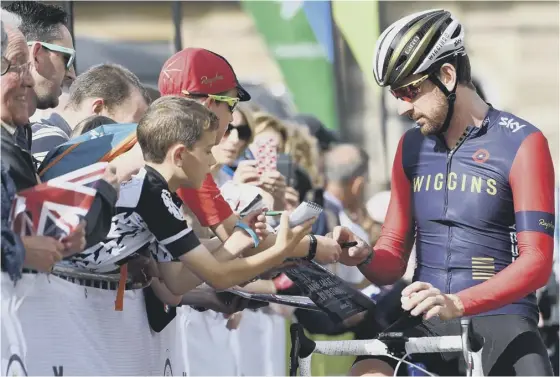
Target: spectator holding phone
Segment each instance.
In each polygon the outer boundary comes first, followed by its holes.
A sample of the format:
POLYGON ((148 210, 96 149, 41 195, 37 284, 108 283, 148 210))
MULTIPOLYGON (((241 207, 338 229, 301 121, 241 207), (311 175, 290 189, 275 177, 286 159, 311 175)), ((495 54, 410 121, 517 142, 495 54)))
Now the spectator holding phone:
MULTIPOLYGON (((254 119, 248 107, 243 104, 239 104, 235 109, 233 113, 233 120, 228 126, 225 133, 218 144, 212 150, 217 163, 212 169, 214 178, 219 187, 226 182, 234 178, 237 167, 237 161, 244 151, 249 153, 252 161, 252 156, 247 148, 253 140, 254 130, 254 119)), ((249 172, 250 176, 245 179, 239 179, 239 174, 237 181, 240 183, 249 183, 249 181, 258 179, 258 175, 253 175, 252 168, 249 172)))
POLYGON ((253 114, 255 125, 255 130, 252 144, 249 147, 250 153, 254 156, 254 160, 246 160, 240 162, 234 175, 234 180, 241 183, 247 183, 256 185, 262 189, 264 199, 270 208, 276 210, 285 210, 286 178, 277 170, 276 161, 278 153, 283 153, 288 137, 288 131, 286 127, 280 120, 269 114, 261 112, 257 112, 253 114))

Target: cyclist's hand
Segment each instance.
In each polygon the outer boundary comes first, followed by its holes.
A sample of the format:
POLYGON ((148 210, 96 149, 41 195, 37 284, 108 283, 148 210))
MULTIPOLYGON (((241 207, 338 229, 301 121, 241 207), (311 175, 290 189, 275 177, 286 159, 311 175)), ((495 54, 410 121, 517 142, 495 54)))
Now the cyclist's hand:
POLYGON ((431 284, 417 281, 406 287, 402 292, 401 302, 403 310, 410 311, 410 315, 417 316, 423 314, 423 318, 426 320, 436 316, 443 320, 449 320, 463 316, 464 308, 460 299, 455 295, 441 293, 439 289, 435 288, 431 284))
POLYGON ((348 266, 356 266, 365 260, 372 253, 372 248, 364 241, 355 235, 346 227, 336 226, 331 234, 326 235, 331 238, 340 245, 346 242, 358 242, 356 246, 348 248, 343 248, 340 257, 339 262, 348 266))

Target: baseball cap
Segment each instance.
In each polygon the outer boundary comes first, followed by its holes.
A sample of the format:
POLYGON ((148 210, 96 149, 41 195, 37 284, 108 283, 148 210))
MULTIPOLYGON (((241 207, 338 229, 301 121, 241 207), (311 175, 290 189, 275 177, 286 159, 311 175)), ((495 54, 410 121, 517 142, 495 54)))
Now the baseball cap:
POLYGON ((250 95, 239 83, 233 69, 227 60, 223 57, 211 51, 200 48, 185 48, 172 56, 165 62, 160 74, 158 82, 158 88, 162 95, 176 95, 185 94, 184 91, 194 95, 219 94, 235 88, 238 90, 238 96, 241 101, 247 101, 251 99, 250 95))

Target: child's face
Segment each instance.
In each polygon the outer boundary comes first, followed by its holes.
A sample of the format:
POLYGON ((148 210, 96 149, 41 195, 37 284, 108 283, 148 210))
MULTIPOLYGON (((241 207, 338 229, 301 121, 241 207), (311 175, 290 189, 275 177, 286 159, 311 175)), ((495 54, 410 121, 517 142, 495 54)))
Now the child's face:
POLYGON ((217 163, 212 154, 212 148, 215 144, 217 131, 205 131, 201 139, 195 144, 191 150, 185 150, 183 157, 182 170, 185 176, 185 183, 188 187, 197 189, 201 187, 203 182, 210 171, 210 167, 217 163))

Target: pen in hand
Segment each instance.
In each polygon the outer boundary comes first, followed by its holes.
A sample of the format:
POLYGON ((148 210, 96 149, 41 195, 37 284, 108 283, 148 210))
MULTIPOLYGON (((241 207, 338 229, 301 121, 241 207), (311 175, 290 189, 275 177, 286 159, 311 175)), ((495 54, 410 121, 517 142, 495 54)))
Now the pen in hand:
POLYGON ((281 216, 283 212, 284 211, 268 211, 263 214, 266 216, 281 216))
POLYGON ((343 249, 350 248, 358 245, 358 242, 354 241, 350 242, 345 242, 340 244, 340 247, 343 249))

